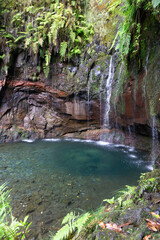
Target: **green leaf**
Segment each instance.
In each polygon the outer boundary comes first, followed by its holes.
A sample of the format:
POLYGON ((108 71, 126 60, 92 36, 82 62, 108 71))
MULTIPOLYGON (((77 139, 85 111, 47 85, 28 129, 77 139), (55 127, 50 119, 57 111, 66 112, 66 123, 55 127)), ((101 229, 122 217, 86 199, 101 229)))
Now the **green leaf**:
POLYGON ((70 37, 73 43, 75 42, 76 35, 75 32, 71 31, 70 33, 70 37))
POLYGON ((4 59, 5 58, 5 54, 4 54, 0 56, 0 59, 4 59))
POLYGON ((115 202, 115 198, 114 197, 110 199, 105 199, 102 201, 107 202, 110 204, 113 204, 115 202))
POLYGON ((15 43, 22 39, 26 37, 27 36, 22 35, 18 37, 15 41, 15 43))
POLYGON ((67 47, 68 46, 67 42, 63 41, 63 43, 62 41, 60 45, 60 49, 59 53, 60 51, 60 55, 63 59, 64 58, 66 53, 67 47))

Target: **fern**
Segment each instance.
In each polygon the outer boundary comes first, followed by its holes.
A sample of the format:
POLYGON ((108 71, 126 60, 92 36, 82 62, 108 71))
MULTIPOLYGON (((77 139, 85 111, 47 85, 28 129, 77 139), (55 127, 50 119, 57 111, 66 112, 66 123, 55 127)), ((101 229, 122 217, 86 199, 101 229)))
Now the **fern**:
POLYGON ((63 59, 64 58, 66 54, 67 46, 68 45, 67 42, 63 41, 63 43, 62 41, 60 45, 60 49, 59 53, 60 51, 60 55, 63 59))
POLYGON ((26 36, 24 35, 22 35, 18 37, 15 41, 15 43, 19 41, 20 40, 24 39, 26 36))
POLYGON ((129 198, 134 194, 135 194, 136 187, 135 186, 131 186, 127 185, 124 187, 127 187, 123 190, 119 191, 120 194, 128 198, 129 198))
POLYGON ((135 0, 131 2, 128 0, 123 4, 119 6, 120 0, 116 0, 114 4, 107 10, 110 11, 114 9, 112 8, 116 8, 120 16, 122 17, 123 21, 119 26, 118 31, 113 41, 111 48, 115 45, 117 39, 118 39, 118 43, 115 49, 119 49, 119 51, 123 60, 126 60, 126 56, 128 56, 128 54, 132 53, 136 54, 138 51, 140 42, 141 30, 141 25, 137 17, 137 12, 139 8, 141 8, 145 1, 143 0, 135 0))
POLYGON ((116 203, 115 202, 115 198, 113 197, 110 199, 105 199, 102 201, 107 202, 110 204, 116 203))
POLYGON ((31 44, 32 40, 32 38, 30 37, 28 38, 26 38, 25 43, 25 48, 26 48, 31 44))
POLYGON ((49 66, 51 58, 51 54, 49 50, 47 50, 45 56, 45 60, 46 66, 49 66))
POLYGON ((84 225, 89 218, 90 217, 90 213, 88 212, 80 216, 78 215, 76 216, 74 212, 71 212, 66 215, 62 222, 62 224, 66 224, 56 233, 57 234, 50 239, 53 240, 61 240, 66 239, 70 236, 69 235, 74 233, 75 231, 76 236, 78 235, 84 226, 84 225))
POLYGON ((82 229, 83 229, 84 225, 90 216, 90 213, 86 212, 88 213, 84 213, 86 214, 80 216, 77 220, 78 221, 74 222, 75 228, 77 228, 77 234, 79 234, 82 229))
POLYGON ((70 35, 71 40, 74 44, 76 36, 75 32, 71 31, 70 34, 70 35))
POLYGON ((49 74, 50 69, 48 65, 47 67, 44 63, 43 67, 44 73, 46 77, 47 78, 49 74))
POLYGON ((67 214, 64 218, 62 222, 62 224, 66 224, 66 223, 74 221, 76 217, 75 212, 71 212, 67 214))
POLYGON ((11 212, 11 208, 9 202, 9 192, 7 189, 6 184, 2 184, 4 185, 0 186, 0 239, 14 240, 18 240, 18 234, 19 236, 22 232, 23 229, 24 235, 23 237, 25 237, 25 235, 28 231, 27 228, 28 228, 30 224, 28 226, 27 221, 28 216, 25 218, 23 222, 21 221, 17 221, 17 219, 12 216, 11 212))
MULTIPOLYGON (((0 30, 1 34, 1 38, 5 38, 0 42, 4 42, 11 51, 18 46, 21 41, 22 47, 37 55, 37 56, 41 55, 41 49, 45 56, 41 60, 46 77, 49 72, 48 68, 50 63, 51 57, 48 53, 49 48, 51 53, 53 51, 61 56, 61 60, 71 57, 75 54, 80 54, 82 49, 90 39, 93 34, 93 29, 92 25, 86 21, 86 17, 82 11, 82 8, 84 11, 84 1, 71 1, 73 0, 65 1, 54 0, 36 1, 31 1, 27 2, 27 0, 21 1, 12 0, 7 7, 7 15, 8 13, 7 26, 4 20, 4 29, 0 30), (12 27, 7 27, 10 25, 12 27)), ((6 19, 5 11, 2 11, 1 16, 6 19)))

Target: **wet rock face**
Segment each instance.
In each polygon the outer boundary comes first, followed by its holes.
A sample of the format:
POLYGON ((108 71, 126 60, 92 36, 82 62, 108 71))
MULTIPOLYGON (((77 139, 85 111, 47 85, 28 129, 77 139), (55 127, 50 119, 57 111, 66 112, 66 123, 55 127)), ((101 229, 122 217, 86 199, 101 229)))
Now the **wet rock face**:
POLYGON ((67 133, 80 131, 105 126, 106 102, 110 101, 109 117, 108 115, 110 127, 121 127, 124 129, 133 129, 144 135, 152 135, 152 125, 153 115, 156 119, 155 124, 157 130, 160 129, 160 109, 159 105, 160 93, 160 85, 158 81, 159 72, 158 67, 160 51, 158 45, 153 49, 153 53, 149 55, 147 65, 143 67, 139 74, 134 66, 130 69, 129 76, 126 78, 123 72, 122 63, 119 63, 118 56, 118 52, 108 54, 104 46, 99 46, 95 45, 86 48, 81 59, 75 60, 69 63, 62 63, 58 62, 58 56, 54 63, 51 63, 49 76, 47 80, 43 73, 37 70, 37 60, 32 56, 28 56, 27 63, 25 54, 21 52, 15 60, 14 74, 10 69, 8 76, 0 80, 0 97, 1 101, 0 110, 0 117, 1 141, 8 141, 19 138, 23 135, 27 137, 50 137, 61 136, 67 133), (111 99, 106 101, 108 95, 110 91, 107 87, 107 83, 110 73, 111 54, 113 59, 111 72, 113 76, 111 99), (119 95, 119 80, 123 80, 119 95))
MULTIPOLYGON (((152 135, 153 122, 153 118, 155 118, 155 127, 159 132, 160 126, 160 117, 159 119, 160 114, 158 106, 159 106, 159 101, 158 94, 160 90, 159 88, 159 84, 156 82, 154 74, 148 73, 146 69, 143 69, 140 73, 136 75, 133 71, 131 74, 127 81, 127 82, 118 98, 112 101, 115 101, 113 105, 116 105, 116 110, 112 108, 111 117, 113 121, 113 126, 115 123, 126 128, 129 126, 134 127, 137 132, 146 135, 152 135)), ((150 65, 147 67, 150 69, 150 65)))
MULTIPOLYGON (((69 63, 62 63, 58 62, 58 56, 54 63, 51 63, 49 76, 48 76, 47 80, 43 73, 37 70, 37 59, 34 59, 34 56, 30 56, 26 57, 22 51, 18 54, 14 64, 14 71, 10 69, 7 77, 7 81, 2 79, 2 89, 5 93, 1 95, 0 118, 1 141, 9 141, 18 139, 22 137, 37 138, 52 137, 61 136, 70 132, 80 132, 90 128, 94 129, 100 126, 101 116, 104 111, 104 105, 100 102, 99 97, 104 88, 105 82, 108 76, 107 72, 110 56, 106 55, 105 62, 106 66, 100 67, 101 63, 96 63, 99 56, 106 54, 104 47, 99 46, 98 50, 89 53, 85 50, 81 60, 74 59, 69 63), (105 75, 104 80, 101 84, 101 73, 105 70, 105 75), (98 86, 101 85, 101 90, 98 86)), ((93 46, 89 46, 88 49, 95 48, 96 48, 96 44, 93 46)))
POLYGON ((123 108, 121 112, 118 112, 117 110, 117 114, 120 114, 120 118, 118 119, 119 123, 123 126, 138 124, 142 125, 146 125, 147 123, 147 112, 145 98, 143 90, 143 81, 145 76, 145 72, 142 72, 140 75, 138 80, 130 77, 128 80, 127 85, 124 90, 123 94, 119 98, 119 100, 117 104, 122 106, 123 104, 123 108))
MULTIPOLYGON (((99 120, 98 119, 99 116, 92 114, 88 115, 88 105, 87 101, 83 98, 71 96, 66 92, 52 88, 51 86, 47 86, 45 83, 39 82, 21 81, 16 80, 12 81, 8 81, 6 88, 5 93, 2 99, 0 111, 0 117, 1 121, 0 125, 1 131, 1 141, 9 141, 21 138, 31 137, 36 138, 52 137, 61 136, 68 132, 80 131, 80 129, 87 128, 87 124, 88 118, 96 126, 99 120)), ((93 108, 93 112, 97 113, 99 106, 99 104, 93 101, 90 107, 93 108)))
POLYGON ((160 59, 160 52, 159 43, 160 30, 159 32, 160 23, 155 20, 150 21, 147 17, 144 16, 142 27, 142 43, 144 40, 145 44, 140 46, 140 51, 138 56, 131 56, 130 64, 128 62, 128 76, 122 75, 120 95, 117 99, 113 99, 112 103, 116 105, 116 115, 112 109, 112 120, 116 119, 119 124, 125 127, 130 126, 134 126, 140 133, 148 135, 152 135, 153 125, 153 120, 155 121, 154 125, 160 134, 160 103, 159 105, 160 87, 159 81, 160 73, 159 69, 160 59))

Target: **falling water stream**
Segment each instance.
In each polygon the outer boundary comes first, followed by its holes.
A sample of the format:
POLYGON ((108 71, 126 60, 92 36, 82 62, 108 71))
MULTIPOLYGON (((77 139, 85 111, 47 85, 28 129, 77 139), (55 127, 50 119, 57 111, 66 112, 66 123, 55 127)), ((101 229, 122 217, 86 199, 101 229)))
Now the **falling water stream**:
POLYGON ((111 55, 109 67, 108 77, 106 81, 106 103, 105 110, 104 121, 104 125, 107 127, 109 127, 109 120, 110 106, 110 102, 112 90, 112 85, 114 74, 114 67, 113 62, 113 58, 111 55))
POLYGON ((154 165, 156 159, 157 151, 158 146, 159 148, 158 141, 158 131, 156 125, 156 118, 157 117, 153 116, 152 121, 152 149, 151 156, 153 164, 154 165))

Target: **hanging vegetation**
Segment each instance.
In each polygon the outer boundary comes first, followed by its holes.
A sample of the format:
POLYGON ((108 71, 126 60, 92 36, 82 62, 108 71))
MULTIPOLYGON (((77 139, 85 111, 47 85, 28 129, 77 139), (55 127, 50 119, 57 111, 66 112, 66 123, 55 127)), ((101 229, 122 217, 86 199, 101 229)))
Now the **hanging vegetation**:
POLYGON ((90 37, 91 37, 93 33, 93 29, 92 25, 86 22, 85 17, 83 13, 84 9, 84 3, 81 3, 81 1, 61 1, 57 0, 27 1, 8 1, 8 6, 3 4, 2 1, 0 3, 3 10, 1 13, 1 30, 0 28, 1 36, 0 43, 2 47, 1 54, 1 59, 6 57, 5 52, 6 47, 10 49, 10 51, 20 46, 20 47, 30 51, 30 53, 37 55, 42 59, 43 64, 43 69, 46 76, 48 75, 49 71, 49 66, 51 58, 52 53, 56 54, 59 53, 62 60, 70 59, 74 54, 80 54, 86 43, 90 41, 90 37))
MULTIPOLYGON (((142 24, 144 16, 144 14, 146 14, 150 15, 151 20, 153 15, 158 15, 159 13, 159 9, 155 8, 160 4, 160 0, 145 1, 147 0, 126 0, 125 2, 122 0, 115 0, 117 1, 112 1, 112 2, 107 9, 108 12, 116 11, 123 21, 120 22, 119 27, 111 48, 116 45, 116 49, 118 49, 123 60, 126 60, 126 58, 131 57, 137 55, 140 51, 141 46, 142 44, 141 39, 142 41, 142 24)), ((119 18, 117 21, 118 22, 119 18)))

